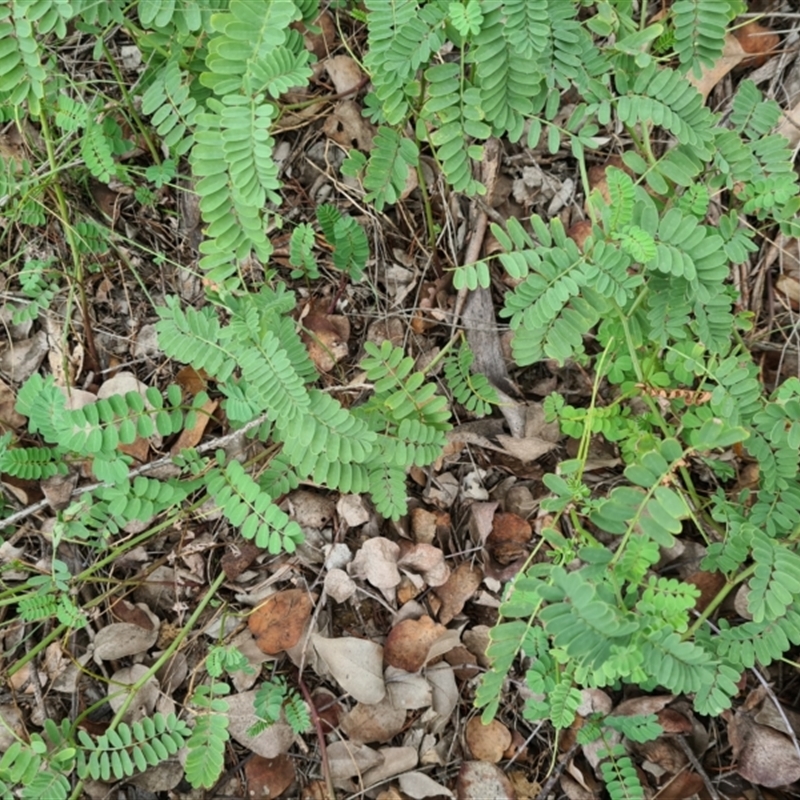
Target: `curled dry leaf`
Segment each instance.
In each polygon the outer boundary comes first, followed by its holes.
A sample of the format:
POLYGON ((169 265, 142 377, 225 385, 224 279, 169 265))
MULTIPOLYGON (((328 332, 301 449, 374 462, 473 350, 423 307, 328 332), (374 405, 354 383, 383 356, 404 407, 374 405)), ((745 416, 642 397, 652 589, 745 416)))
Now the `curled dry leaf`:
MULTIPOLYGON (((431 652, 437 642, 449 633, 446 628, 426 615, 418 619, 405 619, 393 627, 386 640, 384 655, 386 663, 394 667, 413 673, 421 669, 431 657, 431 652)), ((455 646, 455 641, 451 646, 455 646)))
POLYGON ((385 591, 393 589, 400 583, 401 577, 397 567, 397 563, 400 553, 399 545, 383 537, 375 537, 366 540, 360 548, 348 569, 352 576, 366 580, 375 587, 385 591))
POLYGON ((476 716, 470 719, 466 726, 465 737, 468 748, 474 759, 497 764, 503 757, 505 752, 512 742, 512 736, 508 728, 498 720, 493 720, 487 725, 483 724, 480 717, 476 716))
POLYGON ((473 595, 480 585, 483 575, 479 567, 463 562, 450 576, 445 584, 436 588, 435 592, 442 604, 438 614, 439 621, 446 626, 455 616, 461 612, 468 599, 473 595))
POLYGON ((346 524, 348 528, 358 527, 368 522, 370 518, 370 512, 362 496, 355 494, 347 494, 341 496, 336 505, 336 510, 341 520, 346 524))
POLYGON ((295 646, 300 641, 312 611, 312 596, 304 589, 291 589, 275 593, 253 611, 248 619, 248 626, 255 638, 258 646, 265 654, 274 655, 295 646))
POLYGON ((325 593, 338 603, 341 603, 349 599, 355 592, 357 587, 355 583, 349 575, 342 569, 331 569, 326 574, 324 582, 325 593))
POLYGON ((351 741, 366 743, 384 743, 389 741, 396 735, 402 731, 406 722, 406 711, 402 708, 396 708, 388 695, 378 703, 369 705, 362 703, 358 703, 349 712, 342 716, 340 722, 341 728, 351 741))
POLYGON ((349 56, 344 54, 331 57, 326 60, 324 66, 333 84, 337 94, 342 95, 355 91, 361 86, 365 77, 357 62, 349 56))
POLYGON ((386 694, 386 689, 383 676, 383 647, 374 642, 350 637, 342 637, 335 639, 329 639, 313 633, 312 642, 317 653, 327 666, 332 676, 343 690, 351 694, 357 701, 367 704, 374 704, 380 702, 386 694))
POLYGON ((430 544, 421 543, 411 544, 404 542, 400 550, 402 554, 396 566, 421 574, 428 586, 434 587, 443 585, 450 576, 450 570, 445 562, 444 555, 441 549, 430 544))
POLYGON ((302 321, 303 328, 301 335, 312 361, 320 372, 329 372, 340 361, 348 355, 348 343, 350 336, 350 325, 349 320, 346 316, 328 314, 320 312, 311 312, 302 321))

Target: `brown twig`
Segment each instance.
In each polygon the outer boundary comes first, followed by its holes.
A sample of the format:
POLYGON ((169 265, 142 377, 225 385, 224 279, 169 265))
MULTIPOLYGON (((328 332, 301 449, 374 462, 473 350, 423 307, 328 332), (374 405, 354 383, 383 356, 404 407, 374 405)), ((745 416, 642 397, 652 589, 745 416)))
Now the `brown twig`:
POLYGON ((302 672, 298 671, 297 679, 299 687, 307 704, 308 704, 311 717, 317 736, 320 749, 322 770, 328 796, 328 800, 336 800, 336 794, 331 775, 324 732, 322 728, 322 724, 310 693, 302 677, 302 672))

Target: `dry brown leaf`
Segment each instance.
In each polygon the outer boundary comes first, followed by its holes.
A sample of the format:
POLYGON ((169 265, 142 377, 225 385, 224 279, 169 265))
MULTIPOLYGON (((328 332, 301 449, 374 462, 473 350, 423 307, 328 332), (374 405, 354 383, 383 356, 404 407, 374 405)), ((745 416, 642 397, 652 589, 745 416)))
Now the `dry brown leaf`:
POLYGON ((248 627, 255 637, 258 646, 265 654, 274 655, 295 646, 300 641, 313 608, 312 596, 304 589, 289 589, 272 595, 252 612, 248 619, 248 627))
POLYGON ((470 509, 469 528, 472 540, 476 545, 483 546, 491 534, 493 526, 495 514, 499 504, 496 500, 491 502, 478 502, 470 504, 470 509))
MULTIPOLYGON (((384 763, 365 772, 362 777, 365 789, 382 782, 401 773, 414 769, 418 763, 418 756, 415 747, 388 747, 382 748, 378 751, 384 758, 384 763)), ((403 800, 398 795, 397 800, 403 800)))
POLYGON ((445 561, 444 554, 441 549, 430 544, 421 543, 413 544, 406 542, 402 542, 400 548, 401 555, 396 566, 421 574, 428 586, 434 587, 443 585, 450 576, 450 570, 445 561))
POLYGON ((775 283, 776 290, 784 296, 794 311, 800 309, 800 282, 793 276, 782 274, 777 279, 775 283))
POLYGON ((46 332, 38 331, 34 336, 11 343, 5 350, 0 353, 0 373, 9 378, 12 383, 21 383, 37 371, 49 349, 46 332))
POLYGON ((357 90, 363 83, 365 76, 356 61, 348 55, 343 54, 330 57, 324 63, 324 67, 334 86, 336 94, 343 95, 357 90))
POLYGON ((683 771, 670 780, 659 790, 658 795, 659 800, 687 800, 695 796, 703 797, 705 786, 703 778, 694 772, 683 771))
POLYGON ((148 673, 148 668, 142 664, 135 664, 130 667, 126 667, 119 670, 112 675, 108 689, 108 701, 112 711, 117 712, 126 704, 127 709, 124 715, 124 721, 129 723, 151 716, 161 695, 159 683, 155 677, 149 677, 138 690, 129 704, 129 692, 123 687, 132 686, 142 680, 148 673))
POLYGON ((146 605, 142 603, 136 604, 131 603, 123 598, 117 598, 110 604, 109 609, 112 615, 119 621, 134 624, 149 631, 157 627, 153 622, 153 618, 146 605))
POLYGON ((246 571, 255 560, 261 552, 260 548, 250 542, 242 541, 231 547, 223 556, 221 560, 221 566, 229 581, 235 581, 242 573, 246 571))
POLYGON ((712 67, 704 67, 698 79, 692 71, 684 77, 696 88, 705 101, 713 88, 732 70, 748 56, 737 38, 731 34, 726 34, 722 54, 712 67))
POLYGON ((516 800, 513 787, 511 783, 503 771, 495 765, 482 761, 468 761, 461 765, 456 782, 456 794, 457 800, 486 800, 490 798, 494 800, 516 800))
POLYGON ((372 641, 346 637, 329 639, 314 633, 312 640, 316 652, 328 667, 332 676, 343 690, 350 693, 359 703, 372 704, 380 702, 386 694, 386 689, 383 676, 383 647, 372 641))
POLYGON ((486 547, 492 557, 500 564, 506 565, 528 555, 528 547, 533 531, 531 524, 526 520, 513 513, 501 512, 495 515, 493 522, 492 531, 486 541, 486 547))
POLYGON ((324 586, 326 594, 339 604, 349 599, 355 593, 357 588, 355 583, 349 575, 342 569, 331 569, 325 574, 324 586))
POLYGON ((225 699, 228 704, 227 716, 229 721, 228 729, 231 736, 244 747, 265 758, 272 759, 288 752, 294 740, 294 735, 290 726, 286 723, 278 721, 263 731, 257 736, 253 737, 248 732, 258 721, 254 708, 256 690, 249 691, 230 695, 225 699))
POLYGON ((763 65, 777 50, 780 44, 780 37, 770 29, 754 21, 750 21, 735 29, 734 34, 742 48, 749 55, 740 64, 740 68, 757 68, 763 65))
POLYGON ((386 591, 393 589, 400 583, 401 577, 397 567, 397 563, 400 553, 400 548, 395 542, 383 537, 373 537, 365 541, 348 568, 349 573, 354 577, 364 579, 377 588, 386 591))
POLYGON ((193 397, 203 391, 207 391, 209 378, 208 374, 203 370, 197 370, 192 366, 186 365, 177 372, 175 378, 176 383, 189 395, 193 397))
POLYGON ((244 769, 250 798, 276 798, 290 787, 293 783, 296 775, 293 760, 284 753, 275 758, 269 759, 256 755, 246 760, 244 769))
POLYGON ((94 655, 97 660, 116 660, 129 656, 146 652, 155 644, 158 638, 158 624, 150 629, 146 629, 136 624, 121 622, 104 626, 98 631, 94 641, 94 655))
POLYGON ((358 703, 347 713, 343 715, 340 721, 341 728, 351 741, 364 743, 386 743, 403 730, 406 720, 406 709, 395 707, 387 695, 378 703, 369 705, 362 703, 358 703))
MULTIPOLYGON (((398 776, 398 782, 403 793, 414 800, 422 800, 422 798, 433 797, 439 798, 442 797, 453 798, 454 796, 450 790, 438 783, 424 773, 420 772, 408 772, 398 776)), ((487 795, 483 800, 491 796, 487 795)))
POLYGON ((800 142, 800 101, 794 107, 789 110, 784 112, 784 116, 776 128, 775 132, 785 137, 789 142, 791 148, 797 147, 800 142))
POLYGON ((350 335, 350 326, 349 319, 345 316, 328 314, 318 311, 313 311, 302 319, 303 328, 301 332, 301 336, 307 348, 310 357, 317 368, 322 372, 329 372, 340 361, 348 356, 348 343, 350 335))
POLYGON ((181 432, 178 438, 170 449, 170 454, 174 456, 179 454, 182 450, 195 447, 201 440, 205 432, 207 426, 219 404, 219 400, 213 399, 209 399, 199 408, 195 418, 195 424, 190 428, 184 428, 181 432))
POLYGON ((451 575, 447 582, 434 590, 442 603, 438 616, 439 621, 444 625, 448 624, 455 616, 461 612, 468 599, 473 595, 480 585, 483 575, 479 567, 463 562, 451 575))
POLYGON ((495 719, 485 726, 480 717, 476 716, 470 719, 466 726, 465 737, 468 748, 474 759, 497 764, 502 759, 506 750, 510 746, 512 739, 511 733, 503 723, 495 719))
POLYGON ((341 520, 350 528, 358 527, 368 522, 370 518, 370 512, 362 496, 357 494, 345 494, 340 497, 336 505, 336 510, 341 520))
POLYGON ((655 740, 643 743, 631 743, 631 749, 641 758, 655 765, 661 770, 671 775, 678 774, 688 764, 688 758, 682 748, 673 739, 662 736, 655 740))
POLYGON ((348 778, 360 776, 367 770, 381 765, 384 761, 384 756, 372 748, 364 744, 346 741, 337 741, 327 746, 327 753, 330 773, 333 780, 338 782, 348 778))
POLYGON ((800 759, 790 738, 770 727, 756 723, 750 711, 738 710, 728 726, 728 734, 733 750, 733 756, 736 761, 736 771, 746 780, 759 786, 775 787, 788 785, 800 779, 800 759))
POLYGON ((420 675, 407 672, 390 666, 386 668, 384 677, 386 682, 387 694, 395 708, 408 710, 429 707, 432 703, 432 688, 430 683, 420 675))
POLYGON ((330 524, 334 517, 335 509, 335 503, 331 497, 315 492, 303 489, 290 492, 286 497, 286 501, 291 517, 303 528, 323 529, 330 524))
POLYGON ((26 423, 25 417, 16 412, 14 408, 16 400, 14 393, 10 386, 0 379, 0 433, 11 430, 14 431, 21 429, 26 423))
POLYGON ((65 475, 54 475, 46 479, 40 481, 39 485, 48 503, 53 510, 58 511, 65 509, 71 503, 72 493, 77 483, 78 476, 77 472, 72 472, 65 475))
POLYGON ((411 673, 419 671, 430 658, 430 652, 438 640, 445 636, 448 632, 444 625, 435 622, 431 617, 425 615, 418 619, 406 619, 394 626, 387 637, 384 650, 384 657, 387 664, 411 673))
POLYGON ((352 100, 346 100, 337 104, 333 112, 327 117, 323 126, 323 130, 326 135, 338 144, 348 149, 356 148, 364 152, 371 150, 373 143, 374 129, 362 115, 360 106, 352 100))

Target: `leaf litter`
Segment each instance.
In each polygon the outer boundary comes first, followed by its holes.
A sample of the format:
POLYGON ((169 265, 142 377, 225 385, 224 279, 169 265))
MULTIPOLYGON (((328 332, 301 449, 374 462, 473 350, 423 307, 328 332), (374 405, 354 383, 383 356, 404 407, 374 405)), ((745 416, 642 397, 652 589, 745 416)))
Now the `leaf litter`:
MULTIPOLYGON (((88 705, 85 681, 95 667, 106 674, 110 709, 121 709, 118 688, 135 684, 176 636, 195 595, 193 587, 212 573, 208 546, 189 553, 186 545, 200 529, 210 533, 209 548, 221 548, 228 589, 244 618, 221 622, 210 640, 224 640, 241 650, 250 669, 233 672, 234 693, 227 696, 229 733, 243 753, 249 796, 295 796, 315 785, 300 774, 303 754, 318 746, 312 734, 299 741, 283 720, 253 737, 254 671, 283 667, 287 651, 300 649, 306 680, 325 687, 325 711, 328 765, 336 785, 356 794, 374 785, 373 795, 388 800, 453 796, 463 800, 533 797, 543 786, 527 778, 546 776, 541 755, 563 762, 560 790, 571 799, 599 797, 596 769, 603 757, 589 746, 558 751, 542 732, 533 731, 521 720, 513 684, 500 718, 487 727, 469 714, 476 680, 488 665, 484 655, 496 611, 503 585, 525 564, 543 528, 536 501, 543 488, 532 464, 551 457, 563 442, 517 394, 497 328, 483 324, 496 313, 490 291, 472 293, 461 318, 479 365, 507 395, 502 410, 506 424, 462 422, 449 436, 455 448, 431 471, 417 475, 418 489, 409 517, 396 526, 379 519, 361 495, 329 496, 311 487, 286 495, 283 506, 308 533, 312 547, 298 555, 272 558, 233 535, 211 514, 191 522, 199 530, 175 529, 148 541, 140 564, 118 565, 125 582, 136 585, 135 604, 121 597, 105 606, 90 649, 77 655, 51 644, 42 670, 22 670, 11 685, 21 702, 0 706, 3 728, 25 732, 24 708, 44 715, 36 691, 71 693, 88 705), (509 770, 499 767, 513 749, 516 755, 509 770)), ((572 736, 592 713, 656 714, 666 733, 653 743, 631 748, 659 800, 708 797, 708 784, 678 741, 691 740, 695 758, 709 756, 710 722, 695 719, 673 696, 628 698, 616 705, 600 690, 581 710, 572 736)), ((723 723, 732 754, 723 761, 744 780, 770 789, 800 781, 794 717, 769 694, 757 690, 723 723)), ((321 297, 307 297, 302 320, 309 354, 328 389, 364 339, 404 341, 408 331, 398 317, 368 321, 356 291, 337 303, 334 285, 321 297)), ((0 430, 22 431, 24 421, 14 410, 14 388, 46 360, 60 364, 81 352, 61 349, 44 333, 4 325, 13 339, 0 355, 0 430)), ((198 637, 140 687, 127 713, 130 719, 180 705, 209 644, 198 637)), ((572 201, 573 179, 531 163, 515 177, 500 175, 513 186, 505 201, 558 213, 572 201)), ((73 408, 109 394, 145 391, 147 374, 119 370, 124 358, 159 360, 143 329, 129 351, 106 348, 112 376, 69 392, 73 408)), ((365 120, 358 100, 344 99, 331 106, 318 128, 334 143, 369 151, 376 129, 365 120)), ((415 350, 432 352, 435 326, 452 317, 456 302, 443 281, 427 281, 414 313, 415 350)), ((775 44, 752 30, 727 41, 723 58, 696 81, 705 98, 751 55, 770 57, 775 44)), ((387 241, 385 252, 402 255, 384 280, 386 305, 414 304, 419 271, 403 248, 387 241)), ((218 400, 209 400, 194 425, 168 446, 173 455, 219 433, 218 400)), ((335 91, 342 95, 363 85, 364 76, 352 57, 338 54, 322 62, 335 91)), ((56 499, 53 486, 8 488, 26 504, 43 491, 51 507, 63 510, 75 487, 71 484, 56 499)), ((309 43, 324 59, 339 37, 329 14, 322 14, 319 33, 309 34, 309 43)), ((332 191, 332 182, 289 162, 286 168, 305 192, 332 191)), ((109 281, 98 298, 98 314, 129 308, 109 281)), ((156 436, 133 443, 128 452, 143 464, 163 448, 156 436)), ((800 103, 795 102, 779 127, 796 145, 800 103)), ((181 191, 181 224, 188 236, 193 228, 190 191, 181 191)), ((36 552, 23 538, 2 557, 6 565, 36 552)), ((190 395, 208 388, 204 376, 186 374, 178 379, 190 395)), ((316 120, 299 112, 282 120, 284 127, 316 125, 316 120)), ((174 791, 179 781, 166 777, 147 791, 174 791)), ((537 378, 552 387, 569 378, 552 371, 537 378)), ((139 65, 125 44, 118 50, 128 70, 139 65)), ((241 440, 230 449, 241 458, 257 455, 241 440)), ((26 632, 11 628, 3 635, 6 649, 26 632)), ((414 172, 401 198, 408 199, 418 180, 414 172)), ((785 276, 776 290, 790 297, 790 279, 785 276)), ((694 572, 698 584, 720 579, 694 572)), ((738 784, 729 796, 748 796, 738 784)), ((192 287, 184 284, 181 296, 192 296, 192 287)), ((468 229, 462 218, 448 221, 468 229)), ((209 631, 214 614, 202 621, 209 631)))

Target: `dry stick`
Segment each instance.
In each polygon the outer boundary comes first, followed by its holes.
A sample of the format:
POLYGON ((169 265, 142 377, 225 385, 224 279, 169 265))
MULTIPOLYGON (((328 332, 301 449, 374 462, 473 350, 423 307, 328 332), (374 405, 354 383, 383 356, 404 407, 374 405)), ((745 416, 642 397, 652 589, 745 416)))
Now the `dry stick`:
POLYGON ((578 750, 580 746, 576 741, 558 762, 552 773, 546 781, 535 800, 545 800, 548 796, 566 768, 578 750))
POLYGON ((302 672, 298 670, 298 684, 305 700, 309 707, 311 717, 317 736, 319 742, 323 774, 328 796, 327 800, 336 800, 335 788, 333 784, 329 764, 325 736, 319 715, 314 704, 310 693, 302 677, 302 672))
MULTIPOLYGON (((254 428, 262 424, 267 418, 266 414, 251 421, 237 430, 199 445, 195 449, 198 455, 225 446, 254 428)), ((49 502, 45 499, 26 507, 4 519, 0 519, 0 528, 7 527, 43 510, 49 506, 49 502)), ((142 474, 173 463, 173 455, 168 455, 142 465, 129 471, 127 478, 132 479, 142 474)), ((98 482, 89 485, 76 488, 71 493, 70 497, 76 497, 93 491, 101 487, 111 485, 105 482, 98 482)))
POLYGON ((697 773, 701 776, 712 800, 720 800, 720 796, 698 758, 682 734, 676 737, 679 745, 697 773))
MULTIPOLYGON (((464 258, 464 264, 470 264, 479 260, 488 224, 488 216, 485 204, 476 202, 473 207, 477 212, 475 217, 473 231, 464 258)), ((499 158, 499 142, 495 139, 490 139, 484 147, 484 160, 481 165, 481 177, 487 190, 487 197, 491 197, 497 177, 499 158)), ((469 290, 466 286, 458 290, 451 328, 451 340, 455 335, 455 331, 466 301, 469 290)))
POLYGON ((330 771, 325 736, 317 710, 302 676, 305 667, 306 655, 312 633, 316 625, 319 614, 327 599, 326 593, 323 587, 321 595, 308 626, 308 630, 301 653, 298 668, 298 684, 307 703, 319 743, 323 775, 330 800, 336 800, 335 789, 330 771))

